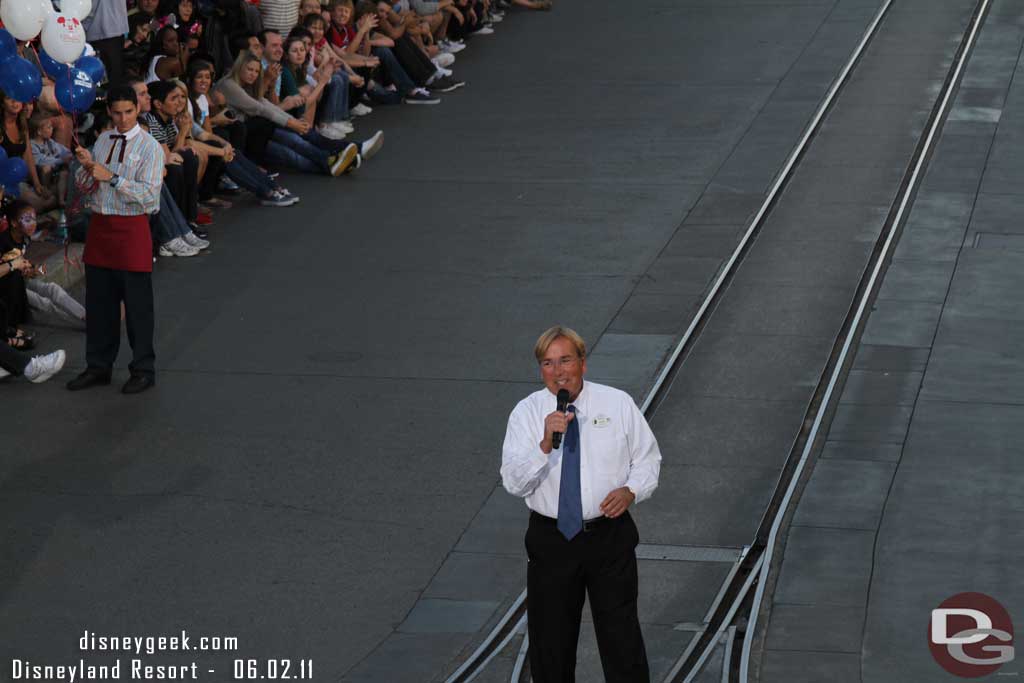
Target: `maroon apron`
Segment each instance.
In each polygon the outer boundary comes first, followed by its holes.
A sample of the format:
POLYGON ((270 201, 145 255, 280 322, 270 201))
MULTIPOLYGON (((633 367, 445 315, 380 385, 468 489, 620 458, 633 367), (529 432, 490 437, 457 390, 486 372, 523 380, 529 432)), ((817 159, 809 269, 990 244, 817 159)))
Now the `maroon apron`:
POLYGON ((137 272, 152 272, 152 240, 148 216, 144 215, 132 216, 104 215, 93 212, 88 229, 83 261, 88 265, 110 269, 137 272))

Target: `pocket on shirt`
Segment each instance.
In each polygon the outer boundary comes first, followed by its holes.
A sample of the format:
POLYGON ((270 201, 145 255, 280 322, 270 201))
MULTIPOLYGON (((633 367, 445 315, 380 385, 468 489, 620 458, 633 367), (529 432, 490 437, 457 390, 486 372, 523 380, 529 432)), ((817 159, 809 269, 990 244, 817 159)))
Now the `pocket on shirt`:
POLYGON ((594 439, 594 457, 592 463, 597 473, 604 477, 619 482, 624 482, 628 478, 629 464, 629 455, 628 446, 625 435, 617 434, 614 438, 594 439))

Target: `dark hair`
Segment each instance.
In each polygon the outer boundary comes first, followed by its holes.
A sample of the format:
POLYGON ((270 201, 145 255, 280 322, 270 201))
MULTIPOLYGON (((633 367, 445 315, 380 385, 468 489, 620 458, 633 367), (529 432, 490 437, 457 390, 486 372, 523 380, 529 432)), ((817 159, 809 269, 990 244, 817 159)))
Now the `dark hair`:
POLYGON ((285 43, 289 43, 294 40, 301 40, 308 39, 312 40, 313 37, 311 32, 307 29, 301 26, 295 26, 289 33, 285 43))
POLYGON ((233 57, 237 57, 238 53, 245 49, 249 49, 249 42, 251 38, 260 38, 255 32, 243 29, 232 33, 229 39, 229 48, 233 57))
POLYGON ((377 10, 377 4, 375 0, 360 0, 356 6, 354 12, 355 21, 367 14, 375 14, 377 10))
POLYGON ((147 69, 152 62, 153 58, 159 55, 168 57, 171 55, 165 55, 163 51, 163 36, 168 32, 173 33, 176 37, 176 41, 181 42, 177 37, 177 31, 172 25, 166 25, 159 29, 155 34, 151 35, 150 41, 150 48, 147 55, 145 64, 142 66, 147 69))
MULTIPOLYGON (((148 24, 153 20, 153 16, 140 11, 128 17, 129 33, 129 37, 132 37, 139 26, 148 24)), ((151 38, 152 33, 151 31, 150 36, 151 38)))
POLYGON ((34 207, 27 201, 23 199, 16 199, 4 207, 4 216, 7 218, 9 225, 13 225, 20 214, 29 209, 34 209, 34 207))
POLYGON ((287 55, 293 43, 302 43, 305 50, 304 37, 302 33, 309 34, 308 30, 297 27, 292 29, 284 43, 284 47, 285 53, 283 66, 293 71, 296 84, 300 84, 304 82, 305 67, 309 62, 310 58, 310 54, 307 50, 304 62, 296 67, 291 65, 287 55))
POLYGON ((198 124, 198 119, 200 112, 197 98, 193 90, 193 82, 196 76, 202 71, 209 71, 211 76, 211 82, 216 77, 216 71, 214 65, 208 61, 202 60, 192 60, 189 64, 187 75, 185 82, 188 94, 188 98, 191 103, 193 112, 198 124))
POLYGON ((327 26, 327 22, 320 13, 310 13, 303 18, 302 27, 308 30, 313 23, 321 23, 326 31, 327 26))
POLYGON ((153 102, 159 102, 163 103, 169 95, 177 89, 177 85, 171 81, 164 81, 160 80, 151 82, 147 86, 148 92, 153 102))
POLYGON ((126 101, 130 102, 137 107, 138 103, 137 95, 132 85, 123 82, 110 86, 107 91, 106 98, 107 107, 111 106, 118 101, 126 101))
POLYGON ((266 47, 266 36, 271 33, 281 35, 280 32, 274 29, 265 29, 256 34, 261 46, 266 47))

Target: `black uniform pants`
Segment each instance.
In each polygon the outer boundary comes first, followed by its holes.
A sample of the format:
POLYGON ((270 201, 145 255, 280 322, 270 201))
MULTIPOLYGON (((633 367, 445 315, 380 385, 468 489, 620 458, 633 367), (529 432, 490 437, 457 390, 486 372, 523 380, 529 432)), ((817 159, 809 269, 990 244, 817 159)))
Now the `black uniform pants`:
POLYGON ((590 530, 581 532, 569 542, 557 529, 555 520, 532 512, 525 540, 528 557, 528 621, 530 670, 534 683, 572 683, 575 679, 576 652, 585 593, 589 598, 606 683, 649 683, 650 673, 637 612, 638 581, 635 548, 639 539, 637 528, 627 511, 617 519, 603 519, 590 530))
POLYGON ((108 83, 113 84, 120 83, 123 79, 123 61, 124 37, 118 36, 99 40, 89 41, 104 64, 108 83))
POLYGON ((101 372, 110 372, 118 353, 120 342, 120 302, 125 303, 127 336, 133 352, 133 359, 129 366, 131 373, 153 376, 155 372, 155 353, 153 343, 155 317, 151 273, 116 270, 86 265, 86 326, 87 340, 86 359, 88 368, 101 372))

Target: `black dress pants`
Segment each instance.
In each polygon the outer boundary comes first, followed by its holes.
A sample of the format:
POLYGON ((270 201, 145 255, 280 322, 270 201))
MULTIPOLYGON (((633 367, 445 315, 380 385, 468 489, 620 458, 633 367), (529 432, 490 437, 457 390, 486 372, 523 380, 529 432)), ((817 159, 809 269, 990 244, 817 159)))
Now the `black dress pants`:
POLYGON ((89 369, 108 373, 112 368, 118 353, 120 342, 120 302, 125 303, 127 336, 134 355, 129 367, 131 373, 153 376, 155 372, 155 353, 153 343, 155 317, 151 273, 116 270, 86 265, 86 328, 87 337, 86 360, 89 369))
POLYGON ((576 652, 585 593, 589 597, 605 680, 609 683, 648 683, 651 678, 637 612, 638 581, 635 548, 639 539, 637 528, 627 511, 617 519, 604 519, 590 530, 581 532, 568 542, 556 528, 556 521, 532 512, 525 540, 528 557, 528 620, 530 669, 534 683, 571 683, 575 681, 576 652))
POLYGON ((431 60, 408 35, 404 35, 395 40, 394 53, 400 64, 417 85, 421 87, 436 73, 437 67, 431 60))
POLYGON ((124 37, 118 36, 89 42, 98 54, 105 67, 108 83, 115 84, 120 83, 123 79, 123 63, 124 37))

